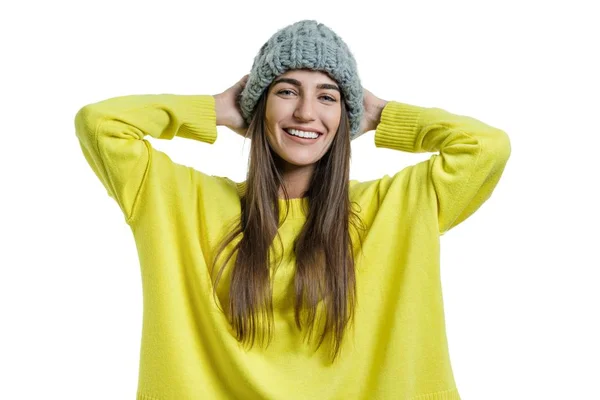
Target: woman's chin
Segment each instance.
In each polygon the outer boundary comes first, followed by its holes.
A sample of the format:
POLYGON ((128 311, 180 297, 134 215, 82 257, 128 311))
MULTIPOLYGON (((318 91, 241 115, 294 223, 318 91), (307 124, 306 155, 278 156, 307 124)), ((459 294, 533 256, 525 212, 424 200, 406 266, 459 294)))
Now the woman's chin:
POLYGON ((318 160, 314 158, 313 154, 304 156, 298 154, 294 154, 286 153, 281 158, 288 163, 296 167, 305 167, 310 166, 317 162, 318 160))

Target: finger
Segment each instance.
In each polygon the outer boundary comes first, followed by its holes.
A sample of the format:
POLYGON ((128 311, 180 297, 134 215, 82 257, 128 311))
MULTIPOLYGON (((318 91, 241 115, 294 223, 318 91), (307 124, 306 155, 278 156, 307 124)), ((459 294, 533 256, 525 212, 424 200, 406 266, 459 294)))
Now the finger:
POLYGON ((245 75, 237 84, 243 89, 246 86, 248 78, 249 75, 245 75))

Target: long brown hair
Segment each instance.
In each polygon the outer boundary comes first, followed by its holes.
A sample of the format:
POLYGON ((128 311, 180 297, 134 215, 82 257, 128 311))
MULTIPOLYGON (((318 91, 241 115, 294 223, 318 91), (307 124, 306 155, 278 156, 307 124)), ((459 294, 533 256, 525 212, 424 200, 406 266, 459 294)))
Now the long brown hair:
MULTIPOLYGON (((354 241, 349 228, 351 222, 357 233, 364 227, 358 214, 352 208, 349 195, 349 169, 351 153, 349 123, 343 95, 341 101, 342 112, 338 130, 329 149, 317 163, 307 193, 309 209, 306 222, 294 242, 296 269, 294 278, 295 294, 295 319, 298 329, 302 329, 301 313, 306 312, 306 324, 308 328, 308 341, 312 335, 319 307, 323 307, 326 314, 325 324, 317 348, 318 350, 327 334, 332 333, 332 363, 337 358, 347 324, 352 321, 357 300, 356 295, 354 241)), ((289 206, 284 217, 280 222, 278 195, 281 186, 287 203, 289 196, 283 183, 281 159, 271 148, 266 137, 264 122, 268 92, 268 88, 260 97, 246 135, 252 141, 245 193, 241 194, 241 214, 236 227, 221 242, 217 249, 212 266, 213 270, 221 253, 239 234, 243 236, 220 268, 213 286, 214 295, 225 268, 234 252, 238 252, 231 274, 229 293, 229 319, 238 340, 252 347, 257 333, 258 317, 267 317, 269 343, 272 336, 273 315, 270 249, 276 235, 281 240, 277 231, 289 213, 289 206)), ((260 336, 263 343, 264 329, 260 336)))

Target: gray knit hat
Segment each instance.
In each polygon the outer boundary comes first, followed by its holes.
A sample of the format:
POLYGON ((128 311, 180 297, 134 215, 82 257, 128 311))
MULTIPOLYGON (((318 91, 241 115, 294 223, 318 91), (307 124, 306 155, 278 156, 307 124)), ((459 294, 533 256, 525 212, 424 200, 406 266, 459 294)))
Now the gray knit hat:
POLYGON ((342 39, 326 26, 313 20, 302 20, 277 31, 261 48, 254 60, 247 82, 239 98, 239 103, 243 118, 249 124, 258 100, 264 91, 276 77, 289 70, 302 68, 325 71, 339 84, 344 96, 350 123, 350 136, 352 140, 357 136, 364 110, 363 101, 363 90, 358 74, 356 62, 348 47, 342 39))

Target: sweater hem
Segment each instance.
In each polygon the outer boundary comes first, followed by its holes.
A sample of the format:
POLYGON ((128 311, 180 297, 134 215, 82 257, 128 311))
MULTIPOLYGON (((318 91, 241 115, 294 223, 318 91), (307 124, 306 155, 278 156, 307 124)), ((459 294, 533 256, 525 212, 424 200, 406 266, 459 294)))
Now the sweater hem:
MULTIPOLYGON (((452 389, 443 391, 420 395, 412 397, 408 400, 461 400, 458 390, 456 388, 452 389)), ((139 391, 137 394, 136 400, 162 400, 158 397, 149 395, 139 391)))
POLYGON ((415 396, 410 398, 409 400, 461 400, 458 390, 456 388, 448 390, 426 394, 415 396))
POLYGON ((162 400, 158 397, 149 395, 139 391, 137 393, 136 400, 162 400))

